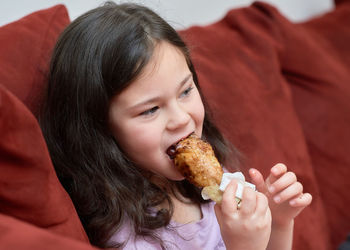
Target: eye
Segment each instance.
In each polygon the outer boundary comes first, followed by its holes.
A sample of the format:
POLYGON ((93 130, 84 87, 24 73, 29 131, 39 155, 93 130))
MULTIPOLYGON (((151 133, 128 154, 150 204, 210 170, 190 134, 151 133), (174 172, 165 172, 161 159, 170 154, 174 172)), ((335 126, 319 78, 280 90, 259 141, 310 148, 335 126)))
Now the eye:
POLYGON ((156 107, 152 107, 152 108, 145 111, 140 114, 140 115, 145 116, 149 116, 154 114, 159 108, 158 106, 154 106, 156 107))
POLYGON ((192 86, 191 86, 185 90, 180 94, 180 98, 182 98, 188 96, 190 94, 194 87, 192 86))

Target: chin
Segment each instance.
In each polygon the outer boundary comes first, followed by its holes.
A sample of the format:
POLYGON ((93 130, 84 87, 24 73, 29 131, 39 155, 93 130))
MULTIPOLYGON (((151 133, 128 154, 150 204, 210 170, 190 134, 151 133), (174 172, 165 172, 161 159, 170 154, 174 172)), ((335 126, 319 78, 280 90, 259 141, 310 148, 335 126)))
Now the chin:
POLYGON ((185 179, 185 177, 181 175, 177 178, 171 179, 174 181, 181 181, 185 179))
POLYGON ((181 181, 185 179, 185 177, 179 172, 175 169, 174 168, 175 172, 169 173, 170 174, 165 177, 168 179, 174 181, 181 181))

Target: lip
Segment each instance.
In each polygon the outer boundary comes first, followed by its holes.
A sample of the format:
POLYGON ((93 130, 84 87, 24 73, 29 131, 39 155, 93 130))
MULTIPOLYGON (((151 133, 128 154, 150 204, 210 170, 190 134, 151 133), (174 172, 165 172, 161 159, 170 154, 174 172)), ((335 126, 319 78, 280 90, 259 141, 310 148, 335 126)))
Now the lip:
POLYGON ((175 143, 172 145, 175 145, 179 143, 181 141, 187 138, 191 135, 195 133, 196 132, 192 132, 190 133, 186 136, 185 136, 180 139, 175 143))
POLYGON ((196 132, 193 131, 191 132, 185 136, 184 136, 177 140, 166 149, 166 153, 171 160, 175 157, 176 145, 181 141, 193 134, 196 132))

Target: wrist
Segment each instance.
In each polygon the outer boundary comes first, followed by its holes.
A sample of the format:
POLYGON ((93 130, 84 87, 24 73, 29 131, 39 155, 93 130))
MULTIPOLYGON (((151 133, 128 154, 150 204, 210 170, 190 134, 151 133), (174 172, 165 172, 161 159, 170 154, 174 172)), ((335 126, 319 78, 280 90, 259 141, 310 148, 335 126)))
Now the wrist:
POLYGON ((294 219, 293 219, 291 220, 290 220, 286 222, 281 223, 281 222, 278 223, 273 221, 272 224, 272 230, 287 231, 291 230, 292 228, 293 230, 294 224, 294 219))
POLYGON ((285 223, 272 223, 271 234, 267 250, 292 250, 293 234, 294 225, 294 221, 293 219, 285 223))

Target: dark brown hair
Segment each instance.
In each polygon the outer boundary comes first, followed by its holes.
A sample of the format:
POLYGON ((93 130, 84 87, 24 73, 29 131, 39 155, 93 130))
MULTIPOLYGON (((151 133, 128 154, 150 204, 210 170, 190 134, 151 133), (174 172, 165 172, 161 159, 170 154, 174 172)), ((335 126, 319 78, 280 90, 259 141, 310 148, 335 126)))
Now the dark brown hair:
MULTIPOLYGON (((175 30, 154 12, 145 7, 133 4, 116 4, 109 2, 103 6, 94 9, 79 17, 68 26, 60 37, 52 56, 46 102, 40 120, 41 124, 56 171, 61 182, 71 197, 91 243, 100 247, 107 247, 107 241, 122 225, 122 218, 129 218, 137 235, 146 235, 157 238, 151 230, 168 225, 172 214, 172 203, 167 192, 159 186, 150 182, 141 171, 128 160, 119 147, 108 126, 108 112, 110 99, 128 86, 140 73, 151 57, 156 44, 161 41, 167 42, 182 51, 198 88, 198 80, 186 46, 175 30), (166 201, 169 205, 169 209, 161 209, 155 214, 149 209, 166 201)), ((203 129, 203 137, 212 144, 218 158, 223 162, 228 149, 220 133, 211 122, 206 111, 203 129)), ((168 181, 181 194, 197 203, 204 203, 198 190, 186 181, 168 181)))

